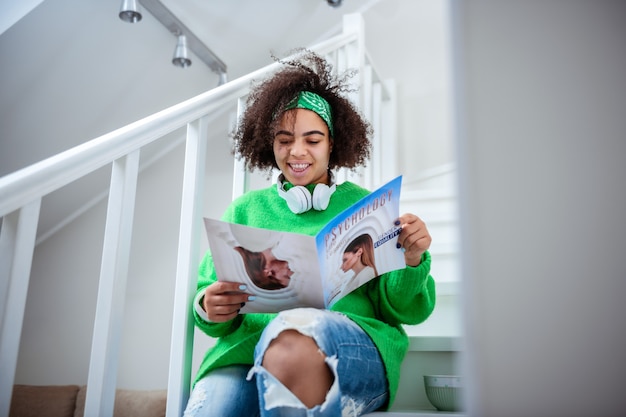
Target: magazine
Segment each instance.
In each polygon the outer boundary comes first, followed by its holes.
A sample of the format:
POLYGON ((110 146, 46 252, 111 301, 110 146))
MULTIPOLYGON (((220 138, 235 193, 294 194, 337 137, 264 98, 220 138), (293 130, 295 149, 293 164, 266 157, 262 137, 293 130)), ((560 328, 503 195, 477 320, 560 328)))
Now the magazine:
POLYGON ((398 176, 351 206, 335 217, 314 236, 258 228, 205 218, 205 226, 218 280, 240 282, 247 285, 247 292, 257 297, 254 301, 246 303, 240 312, 274 312, 297 307, 328 308, 341 298, 373 278, 387 272, 405 267, 403 251, 395 246, 402 227, 393 224, 399 216, 399 200, 402 176, 398 176))

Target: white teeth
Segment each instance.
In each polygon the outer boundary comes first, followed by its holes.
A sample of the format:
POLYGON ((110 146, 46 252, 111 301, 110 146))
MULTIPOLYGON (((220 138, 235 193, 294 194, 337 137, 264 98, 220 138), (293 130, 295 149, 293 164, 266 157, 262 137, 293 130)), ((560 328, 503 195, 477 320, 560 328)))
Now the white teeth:
POLYGON ((308 167, 308 164, 291 164, 291 166, 292 168, 297 170, 302 169, 304 169, 308 167))

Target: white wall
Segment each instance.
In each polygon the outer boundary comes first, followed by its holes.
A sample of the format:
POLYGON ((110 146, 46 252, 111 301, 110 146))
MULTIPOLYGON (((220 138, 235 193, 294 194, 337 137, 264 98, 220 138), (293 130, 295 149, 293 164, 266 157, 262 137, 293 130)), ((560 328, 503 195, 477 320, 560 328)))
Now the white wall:
POLYGON ((458 152, 461 201, 462 247, 467 347, 466 368, 469 377, 470 416, 622 416, 626 407, 624 387, 626 340, 626 309, 622 298, 626 293, 626 269, 623 258, 626 245, 626 194, 624 189, 626 145, 626 3, 622 1, 552 1, 466 1, 455 3, 459 26, 456 40, 463 58, 458 67, 462 124, 459 131, 458 152))
POLYGON ((76 2, 69 0, 47 0, 0 36, 0 55, 5 66, 0 75, 0 115, 2 121, 0 143, 0 175, 4 175, 118 128, 196 95, 217 85, 217 76, 204 65, 193 65, 183 70, 169 64, 175 46, 175 38, 154 19, 146 18, 138 25, 132 25, 118 20, 119 2, 91 0, 76 2))
POLYGON ((396 79, 398 95, 398 128, 400 139, 398 154, 399 172, 403 174, 403 182, 412 182, 423 170, 451 162, 453 153, 452 105, 450 50, 449 2, 437 0, 387 0, 378 3, 364 15, 366 26, 366 39, 375 67, 383 77, 396 79))

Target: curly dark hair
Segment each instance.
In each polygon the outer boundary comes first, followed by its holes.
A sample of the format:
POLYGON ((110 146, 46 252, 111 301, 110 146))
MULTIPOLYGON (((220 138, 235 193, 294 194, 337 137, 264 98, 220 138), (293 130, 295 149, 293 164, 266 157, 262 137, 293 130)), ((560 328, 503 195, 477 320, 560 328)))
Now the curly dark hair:
POLYGON ((372 129, 370 125, 350 101, 342 95, 351 91, 347 85, 347 80, 354 75, 354 71, 347 72, 340 78, 333 75, 332 65, 316 53, 305 49, 296 49, 291 54, 292 58, 281 60, 272 55, 272 59, 286 66, 267 79, 252 87, 247 99, 246 108, 233 135, 234 143, 234 152, 237 157, 246 161, 246 167, 251 170, 270 171, 277 167, 273 151, 273 142, 275 129, 286 106, 302 91, 312 92, 324 98, 331 107, 334 134, 331 138, 332 148, 328 169, 343 168, 352 169, 365 164, 370 154, 372 129))

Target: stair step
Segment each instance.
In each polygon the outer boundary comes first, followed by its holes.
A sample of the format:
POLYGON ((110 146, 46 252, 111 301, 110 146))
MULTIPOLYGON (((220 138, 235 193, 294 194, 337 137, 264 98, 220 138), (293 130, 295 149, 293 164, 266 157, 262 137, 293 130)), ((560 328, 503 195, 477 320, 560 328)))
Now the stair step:
POLYGON ((402 213, 409 212, 416 214, 426 221, 435 221, 439 222, 446 221, 456 221, 458 216, 457 212, 456 195, 449 190, 410 190, 400 197, 400 210, 402 213))
POLYGON ((400 197, 400 201, 413 201, 436 200, 456 200, 457 197, 455 192, 448 188, 439 188, 435 189, 403 189, 400 197))
POLYGON ((459 246, 457 241, 445 241, 440 239, 434 236, 429 250, 431 254, 436 255, 440 257, 454 257, 458 256, 458 248, 459 246))
POLYGON ((432 258, 431 273, 438 283, 452 284, 459 281, 458 249, 459 245, 457 195, 451 187, 425 188, 413 188, 407 184, 403 188, 400 200, 400 213, 408 212, 416 214, 425 222, 433 239, 431 244, 430 251, 432 258))
POLYGON ((450 258, 446 260, 440 258, 433 254, 431 265, 431 274, 434 278, 436 282, 458 282, 460 277, 457 258, 450 258))

